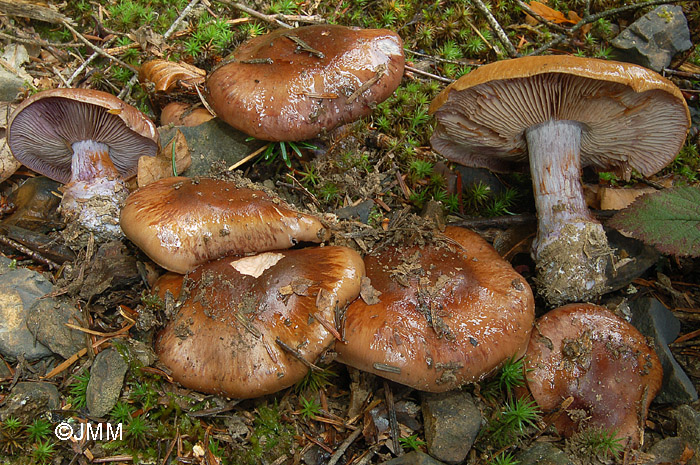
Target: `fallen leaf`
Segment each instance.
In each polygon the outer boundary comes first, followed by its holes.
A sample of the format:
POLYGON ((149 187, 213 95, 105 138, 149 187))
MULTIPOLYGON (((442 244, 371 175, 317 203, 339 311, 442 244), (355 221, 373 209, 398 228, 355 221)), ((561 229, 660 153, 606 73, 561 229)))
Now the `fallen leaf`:
POLYGON ((183 62, 176 63, 160 59, 156 59, 145 63, 139 68, 139 80, 142 82, 149 81, 155 83, 155 91, 168 92, 185 82, 191 86, 204 82, 206 72, 203 70, 183 62))
POLYGON ((157 180, 178 175, 185 171, 191 164, 191 159, 186 139, 180 130, 177 130, 175 135, 168 145, 161 149, 155 157, 145 156, 139 158, 137 179, 139 187, 143 187, 157 180), (173 170, 173 159, 174 161, 176 174, 173 170))
POLYGON ((639 197, 644 194, 654 192, 657 190, 651 187, 633 188, 614 188, 602 186, 598 189, 599 208, 602 210, 622 210, 630 205, 639 197))
POLYGON ((564 23, 575 24, 579 21, 573 21, 565 16, 564 14, 547 6, 542 3, 535 1, 531 1, 529 4, 530 9, 537 14, 543 18, 551 22, 558 24, 564 23))

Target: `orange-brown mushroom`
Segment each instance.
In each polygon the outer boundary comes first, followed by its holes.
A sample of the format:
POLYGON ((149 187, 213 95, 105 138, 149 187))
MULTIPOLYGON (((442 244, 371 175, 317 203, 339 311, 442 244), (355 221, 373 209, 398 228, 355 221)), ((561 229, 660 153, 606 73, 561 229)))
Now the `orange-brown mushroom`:
POLYGON ((159 180, 140 189, 129 196, 122 210, 120 222, 124 234, 156 263, 171 271, 186 273, 200 264, 227 255, 283 249, 288 248, 302 242, 321 242, 329 237, 327 228, 315 217, 295 211, 261 191, 236 187, 232 182, 203 178, 172 177, 159 180))
POLYGON ((388 247, 365 257, 366 272, 373 288, 382 293, 375 299, 367 298, 368 293, 350 305, 345 313, 344 332, 346 343, 337 342, 338 361, 421 390, 437 392, 450 390, 487 376, 509 358, 524 353, 534 319, 534 300, 529 285, 488 243, 475 233, 462 228, 447 227, 439 244, 422 247, 388 247))
POLYGON ((554 419, 554 425, 561 434, 567 437, 588 427, 600 428, 615 432, 616 436, 628 440, 631 447, 641 445, 645 420, 649 405, 661 387, 663 372, 657 355, 647 344, 644 338, 633 326, 602 307, 591 304, 570 304, 551 311, 538 319, 532 333, 525 358, 528 390, 544 412, 556 410, 569 396, 574 401, 554 419))
POLYGON ((297 382, 306 374, 309 368, 301 359, 312 363, 332 342, 336 313, 359 294, 364 265, 359 254, 345 247, 327 246, 270 252, 248 257, 229 257, 204 264, 186 276, 183 292, 186 297, 174 318, 158 336, 156 350, 160 359, 172 372, 173 378, 184 386, 200 391, 240 398, 251 398, 276 392, 297 382))
POLYGON ((215 117, 204 107, 196 106, 181 102, 170 102, 162 108, 160 118, 160 125, 165 126, 171 124, 178 126, 196 126, 210 120, 215 117))
POLYGON ((213 71, 207 78, 208 102, 219 117, 235 128, 259 139, 275 141, 293 141, 313 138, 321 133, 370 114, 375 105, 389 97, 400 84, 404 67, 403 42, 397 33, 384 29, 361 29, 325 24, 288 29, 281 29, 254 38, 240 46, 234 53, 230 61, 213 71))

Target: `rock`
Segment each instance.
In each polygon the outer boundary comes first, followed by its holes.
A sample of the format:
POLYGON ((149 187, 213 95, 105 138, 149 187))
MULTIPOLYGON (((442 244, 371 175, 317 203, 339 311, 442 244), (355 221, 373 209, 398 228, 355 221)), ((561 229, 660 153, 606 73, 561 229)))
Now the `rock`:
POLYGON ((435 459, 429 455, 419 451, 413 451, 388 461, 384 462, 383 465, 444 465, 444 463, 439 461, 435 459))
POLYGON ((697 445, 696 453, 700 455, 700 413, 689 405, 681 405, 672 413, 677 422, 677 436, 691 444, 697 445))
POLYGON ((24 424, 30 424, 34 419, 39 417, 50 410, 55 410, 60 408, 60 395, 57 388, 53 384, 42 382, 18 382, 14 387, 5 402, 5 404, 0 411, 0 421, 3 421, 9 417, 13 417, 19 420, 24 424))
POLYGON ((574 464, 565 452, 556 447, 555 445, 549 442, 536 442, 531 446, 522 452, 516 457, 518 461, 519 465, 574 465, 574 464))
POLYGON ((675 340, 680 331, 680 321, 661 302, 654 298, 644 297, 635 300, 629 303, 632 318, 631 323, 645 336, 653 340, 655 350, 661 362, 664 373, 664 378, 661 390, 655 399, 655 402, 676 404, 692 402, 698 399, 698 394, 692 382, 675 359, 668 345, 675 340))
POLYGON ((0 101, 10 102, 16 100, 19 94, 22 93, 25 87, 25 81, 21 78, 0 67, 0 101))
POLYGON ((659 252, 653 247, 645 244, 641 241, 623 235, 613 229, 606 229, 606 234, 609 241, 610 247, 616 251, 616 255, 621 258, 614 265, 608 260, 606 267, 606 292, 612 292, 626 287, 643 273, 657 262, 660 256, 659 252))
POLYGON ((422 409, 426 442, 430 455, 448 464, 456 464, 462 462, 466 457, 480 429, 482 420, 480 412, 474 404, 471 395, 461 391, 457 390, 438 394, 426 393, 422 394, 422 409))
POLYGON ((50 349, 37 342, 34 336, 25 325, 32 307, 36 301, 52 291, 53 286, 44 276, 37 272, 24 268, 3 270, 0 286, 0 353, 9 360, 14 361, 19 355, 23 355, 26 360, 33 361, 51 355, 50 349))
POLYGON ((31 307, 26 324, 29 330, 41 344, 47 347, 54 353, 66 359, 85 347, 85 333, 69 328, 64 324, 69 323, 78 325, 81 317, 80 313, 73 305, 50 298, 45 298, 37 301, 31 307))
POLYGON ((191 127, 182 126, 172 127, 163 127, 159 128, 162 145, 165 146, 174 136, 177 129, 183 133, 190 149, 192 164, 182 175, 191 177, 208 175, 212 166, 218 161, 223 162, 226 166, 230 166, 244 158, 263 145, 263 141, 254 140, 246 142, 247 135, 234 129, 217 117, 202 124, 191 127))
POLYGON ((370 214, 372 209, 375 204, 373 200, 366 200, 356 205, 352 205, 335 210, 335 213, 339 219, 345 219, 359 221, 364 224, 368 223, 370 214))
POLYGON ((688 25, 681 6, 675 5, 663 5, 656 8, 633 23, 615 38, 611 43, 616 49, 614 55, 616 59, 637 64, 660 72, 670 64, 672 58, 676 53, 687 50, 692 46, 688 25))
POLYGON ((116 403, 120 395, 125 376, 128 369, 128 364, 115 348, 109 348, 102 351, 96 356, 90 371, 90 378, 86 392, 86 405, 91 416, 98 417, 103 417, 109 413, 116 403))
POLYGON ((124 341, 125 346, 124 347, 125 351, 123 352, 128 358, 130 365, 136 367, 145 367, 150 366, 156 361, 157 357, 154 351, 151 347, 140 341, 135 339, 130 338, 124 341))
POLYGON ((475 186, 481 184, 488 187, 491 196, 502 193, 506 188, 496 175, 487 169, 483 168, 475 168, 459 165, 455 165, 454 169, 457 172, 461 179, 461 184, 466 192, 470 192, 474 185, 475 186))
POLYGON ((45 233, 62 226, 62 221, 58 209, 61 200, 59 188, 61 184, 44 176, 38 176, 27 179, 8 195, 8 201, 17 207, 12 213, 3 219, 2 224, 15 226, 33 231, 45 233))
POLYGON ((654 457, 651 461, 645 461, 643 465, 664 465, 671 464, 700 465, 700 458, 697 453, 687 460, 688 450, 693 450, 691 445, 679 437, 669 437, 657 442, 649 449, 649 453, 654 457), (683 458, 686 460, 680 460, 683 458))

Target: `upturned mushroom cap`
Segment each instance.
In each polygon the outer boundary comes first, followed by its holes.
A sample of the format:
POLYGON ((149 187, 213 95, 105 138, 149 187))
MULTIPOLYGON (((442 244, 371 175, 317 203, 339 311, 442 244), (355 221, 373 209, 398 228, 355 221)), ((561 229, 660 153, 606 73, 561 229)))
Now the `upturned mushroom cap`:
POLYGON ((438 124, 431 139, 432 147, 450 160, 468 166, 484 167, 496 171, 508 171, 527 161, 525 129, 550 120, 568 120, 582 123, 581 164, 628 175, 633 168, 648 177, 670 163, 683 145, 690 123, 690 115, 684 98, 675 85, 655 72, 633 64, 568 56, 533 56, 495 62, 476 69, 449 86, 431 103, 430 112, 435 114, 438 124))
POLYGON ((172 372, 173 378, 184 386, 195 390, 238 398, 252 398, 272 393, 293 385, 307 373, 308 367, 280 345, 280 341, 311 364, 335 339, 318 318, 323 318, 326 324, 334 325, 336 312, 358 296, 365 267, 359 254, 345 247, 326 246, 264 253, 249 257, 229 257, 205 264, 186 276, 184 290, 188 296, 173 319, 159 335, 155 346, 160 359, 172 372))
POLYGON ((649 405, 661 387, 663 372, 657 355, 646 343, 644 338, 633 326, 602 307, 590 304, 570 304, 548 312, 537 321, 531 336, 525 358, 528 389, 539 406, 546 412, 556 410, 568 396, 573 396, 573 403, 553 421, 559 433, 567 437, 587 427, 601 428, 616 432, 618 438, 629 438, 630 446, 635 447, 641 443, 644 424, 649 405))
POLYGON ((404 67, 403 42, 396 33, 383 29, 361 29, 332 25, 315 25, 291 29, 282 29, 251 39, 235 51, 230 62, 216 69, 207 79, 208 101, 218 116, 235 128, 259 139, 275 141, 292 141, 314 138, 322 132, 370 114, 375 105, 390 96, 400 83, 404 67))
POLYGON ((172 177, 159 180, 140 189, 130 195, 121 211, 120 224, 124 234, 156 263, 171 271, 185 273, 208 261, 228 255, 284 249, 302 242, 321 242, 327 239, 329 232, 321 222, 313 216, 294 211, 283 203, 260 191, 237 187, 232 183, 215 179, 201 178, 172 177))
POLYGON ((424 391, 443 392, 485 377, 511 356, 520 356, 525 350, 534 319, 534 300, 529 285, 488 243, 475 233, 462 228, 448 227, 445 231, 445 242, 439 246, 387 248, 365 257, 366 272, 373 288, 381 292, 376 303, 359 299, 348 307, 345 316, 343 333, 347 343, 336 342, 338 361, 424 391))
POLYGON ((14 112, 8 125, 8 143, 14 156, 23 164, 31 169, 57 181, 67 183, 71 178, 72 144, 83 141, 93 141, 107 145, 112 163, 124 178, 136 173, 138 158, 145 155, 155 156, 159 146, 159 137, 155 125, 139 110, 108 93, 89 89, 60 88, 40 92, 23 101, 14 112))

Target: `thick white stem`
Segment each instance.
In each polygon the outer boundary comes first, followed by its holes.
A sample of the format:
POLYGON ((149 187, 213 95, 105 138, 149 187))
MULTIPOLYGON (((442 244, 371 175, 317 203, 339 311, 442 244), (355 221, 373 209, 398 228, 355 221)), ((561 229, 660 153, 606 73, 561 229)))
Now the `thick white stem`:
POLYGON ((538 231, 532 251, 537 267, 539 290, 550 303, 558 305, 568 302, 587 300, 597 297, 605 290, 605 268, 611 254, 603 228, 591 215, 586 205, 581 185, 580 144, 582 129, 581 124, 573 121, 560 121, 552 120, 529 128, 526 133, 533 187, 538 215, 538 231))

